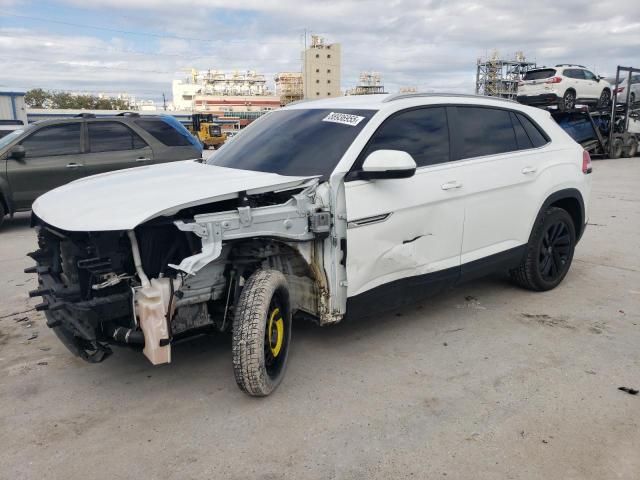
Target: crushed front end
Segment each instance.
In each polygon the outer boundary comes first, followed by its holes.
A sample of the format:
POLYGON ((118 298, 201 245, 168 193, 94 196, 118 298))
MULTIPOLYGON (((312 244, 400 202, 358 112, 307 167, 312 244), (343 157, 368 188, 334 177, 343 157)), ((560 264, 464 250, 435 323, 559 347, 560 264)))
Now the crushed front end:
POLYGON ((154 218, 130 230, 85 232, 60 229, 33 215, 33 223, 37 230, 39 248, 30 254, 37 264, 25 271, 38 274, 38 288, 29 295, 43 298, 36 308, 45 313, 47 324, 73 353, 90 362, 100 362, 112 353, 111 346, 126 346, 141 350, 154 365, 171 362, 171 344, 180 338, 211 331, 230 331, 235 309, 244 284, 255 271, 266 268, 280 271, 287 280, 291 294, 291 309, 316 319, 321 324, 335 323, 341 318, 329 305, 326 271, 322 262, 325 245, 332 245, 329 235, 330 215, 316 194, 317 181, 287 191, 240 195, 236 198, 181 210, 172 215, 154 218))

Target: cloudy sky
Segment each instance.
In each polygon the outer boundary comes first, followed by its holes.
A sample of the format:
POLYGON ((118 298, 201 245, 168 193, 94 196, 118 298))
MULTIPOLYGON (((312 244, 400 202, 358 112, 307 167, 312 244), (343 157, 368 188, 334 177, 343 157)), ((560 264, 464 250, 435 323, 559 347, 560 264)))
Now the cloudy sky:
POLYGON ((361 70, 380 71, 388 91, 393 92, 406 85, 429 91, 473 92, 476 60, 496 49, 507 58, 519 50, 538 64, 575 63, 586 65, 601 75, 614 75, 616 65, 640 66, 640 8, 638 0, 594 1, 568 0, 489 0, 479 1, 433 0, 311 1, 289 0, 91 0, 0 0, 0 88, 35 88, 111 93, 128 92, 142 98, 161 99, 163 91, 170 97, 172 79, 184 77, 188 69, 257 70, 272 79, 276 71, 300 71, 300 54, 305 31, 320 34, 331 42, 341 42, 343 54, 342 89, 354 86, 361 70))

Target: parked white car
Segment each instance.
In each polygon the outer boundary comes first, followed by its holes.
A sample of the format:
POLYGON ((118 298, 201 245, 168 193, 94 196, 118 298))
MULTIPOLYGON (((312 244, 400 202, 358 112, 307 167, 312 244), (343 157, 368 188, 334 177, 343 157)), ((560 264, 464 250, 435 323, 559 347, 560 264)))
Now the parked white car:
MULTIPOLYGON (((625 103, 627 99, 627 95, 629 91, 629 78, 625 75, 623 79, 621 79, 619 83, 615 89, 617 96, 617 103, 625 103)), ((629 96, 631 105, 635 104, 636 100, 640 100, 640 75, 632 75, 631 79, 630 92, 629 96)), ((612 82, 615 83, 615 77, 612 82)))
POLYGON ((572 110, 576 104, 586 104, 591 106, 606 107, 610 102, 612 95, 611 85, 601 77, 597 76, 583 66, 567 64, 560 64, 552 68, 544 67, 530 70, 524 74, 523 78, 518 84, 517 101, 524 104, 539 106, 557 105, 560 110, 572 110))
POLYGON ((206 165, 198 161, 177 162, 104 174, 79 180, 42 195, 33 206, 33 222, 38 227, 39 249, 31 254, 38 264, 26 271, 38 273, 40 287, 29 295, 44 297, 37 309, 45 311, 47 322, 70 350, 90 362, 101 361, 111 353, 111 345, 129 345, 142 351, 155 364, 170 362, 173 341, 205 331, 232 331, 233 368, 238 386, 249 395, 268 396, 281 381, 288 361, 292 319, 302 317, 327 325, 393 308, 495 270, 509 272, 516 283, 535 292, 553 289, 565 278, 588 218, 591 165, 589 155, 554 122, 548 112, 498 98, 435 94, 401 94, 388 96, 352 96, 294 104, 261 117, 215 154, 206 165))

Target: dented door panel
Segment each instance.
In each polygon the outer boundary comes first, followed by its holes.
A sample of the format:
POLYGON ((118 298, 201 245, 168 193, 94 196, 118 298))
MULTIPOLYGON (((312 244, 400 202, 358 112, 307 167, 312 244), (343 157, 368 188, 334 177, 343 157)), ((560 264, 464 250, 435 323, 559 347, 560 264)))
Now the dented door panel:
POLYGON ((460 255, 464 217, 464 205, 460 188, 444 189, 445 185, 461 180, 462 172, 455 165, 444 164, 418 169, 413 177, 404 179, 347 182, 345 186, 348 223, 347 237, 348 251, 347 263, 348 297, 354 296, 381 285, 403 278, 425 274, 460 266, 460 255))

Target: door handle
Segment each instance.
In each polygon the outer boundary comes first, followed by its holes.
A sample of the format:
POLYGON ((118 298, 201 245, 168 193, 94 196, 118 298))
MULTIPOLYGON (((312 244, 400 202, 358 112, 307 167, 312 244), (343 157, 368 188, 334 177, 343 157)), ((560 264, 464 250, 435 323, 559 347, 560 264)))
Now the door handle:
POLYGON ((71 162, 73 163, 68 163, 66 166, 66 168, 75 169, 79 168, 84 166, 85 165, 71 162))
POLYGON ((537 168, 533 167, 525 167, 520 171, 523 172, 521 173, 526 175, 535 173, 537 172, 537 168))
POLYGON ((151 158, 144 157, 140 157, 135 160, 137 162, 142 162, 151 161, 151 158))
POLYGON ((456 181, 449 181, 451 182, 447 182, 441 185, 442 190, 444 190, 457 189, 462 187, 462 184, 456 181))

